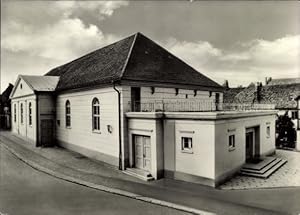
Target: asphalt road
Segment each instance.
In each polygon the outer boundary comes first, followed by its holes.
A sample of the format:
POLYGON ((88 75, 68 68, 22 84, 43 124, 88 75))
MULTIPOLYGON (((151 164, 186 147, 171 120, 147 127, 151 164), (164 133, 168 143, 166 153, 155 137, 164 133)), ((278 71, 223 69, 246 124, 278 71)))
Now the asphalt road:
POLYGON ((34 215, 39 214, 48 215, 57 215, 61 214, 66 215, 78 215, 82 214, 86 215, 101 214, 109 215, 112 214, 165 214, 175 215, 188 214, 183 212, 172 209, 135 200, 121 196, 108 193, 71 183, 53 177, 38 171, 30 167, 15 157, 2 146, 0 144, 0 214, 15 215, 34 215))

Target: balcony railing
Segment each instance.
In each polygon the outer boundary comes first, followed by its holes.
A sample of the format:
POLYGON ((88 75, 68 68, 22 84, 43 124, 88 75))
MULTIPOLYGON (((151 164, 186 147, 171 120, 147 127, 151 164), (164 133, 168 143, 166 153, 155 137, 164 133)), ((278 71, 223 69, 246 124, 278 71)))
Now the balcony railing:
POLYGON ((154 100, 156 101, 138 102, 128 102, 129 107, 128 109, 134 112, 201 112, 224 111, 237 111, 258 110, 275 110, 275 104, 250 104, 220 103, 216 103, 212 100, 190 101, 184 102, 186 101, 172 101, 154 100))

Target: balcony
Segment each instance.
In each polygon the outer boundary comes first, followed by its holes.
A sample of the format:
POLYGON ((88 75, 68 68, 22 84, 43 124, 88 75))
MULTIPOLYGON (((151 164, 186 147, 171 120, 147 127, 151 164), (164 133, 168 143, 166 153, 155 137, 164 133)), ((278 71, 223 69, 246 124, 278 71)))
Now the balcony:
POLYGON ((136 102, 128 102, 128 110, 131 110, 133 112, 203 112, 226 111, 248 111, 253 110, 251 111, 258 110, 275 110, 275 104, 256 104, 222 103, 217 103, 212 100, 190 101, 174 101, 154 100, 156 101, 136 102))

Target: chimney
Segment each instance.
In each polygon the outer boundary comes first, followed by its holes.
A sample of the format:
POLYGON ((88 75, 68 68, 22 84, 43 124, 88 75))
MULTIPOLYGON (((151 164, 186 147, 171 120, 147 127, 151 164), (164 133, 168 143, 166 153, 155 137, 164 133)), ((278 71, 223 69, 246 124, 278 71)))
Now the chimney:
POLYGON ((271 82, 272 78, 273 77, 265 77, 265 85, 267 85, 271 82))
POLYGON ((256 89, 256 93, 255 91, 256 97, 256 99, 259 104, 261 100, 261 93, 262 83, 261 82, 257 82, 256 89))

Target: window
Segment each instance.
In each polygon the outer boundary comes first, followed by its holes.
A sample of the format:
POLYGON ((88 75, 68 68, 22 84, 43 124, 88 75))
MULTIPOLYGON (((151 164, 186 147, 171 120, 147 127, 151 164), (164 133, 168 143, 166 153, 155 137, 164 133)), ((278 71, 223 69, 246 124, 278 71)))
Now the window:
POLYGON ((271 137, 270 136, 270 126, 267 126, 266 131, 267 138, 271 137))
POLYGON ((14 122, 16 122, 16 104, 14 104, 14 122))
POLYGON ((217 93, 215 95, 215 100, 216 110, 219 110, 220 100, 220 95, 221 94, 217 93))
POLYGON ((96 98, 94 98, 92 102, 92 127, 94 131, 100 131, 100 104, 98 99, 96 98))
POLYGON ((230 149, 234 149, 235 147, 235 135, 229 135, 229 146, 228 144, 229 148, 230 149))
POLYGON ((294 119, 298 119, 298 111, 292 111, 292 117, 290 118, 294 119))
POLYGON ((32 125, 32 104, 33 103, 29 102, 28 111, 29 109, 29 125, 32 125))
POLYGON ((23 104, 22 102, 20 108, 21 118, 21 122, 23 125, 23 104))
POLYGON ((66 123, 66 127, 69 128, 71 127, 71 109, 69 100, 67 100, 65 105, 65 109, 66 123))
POLYGON ((22 89, 22 82, 20 85, 20 89, 22 89))
POLYGON ((190 137, 182 137, 181 139, 182 151, 185 152, 192 152, 192 138, 190 137))

